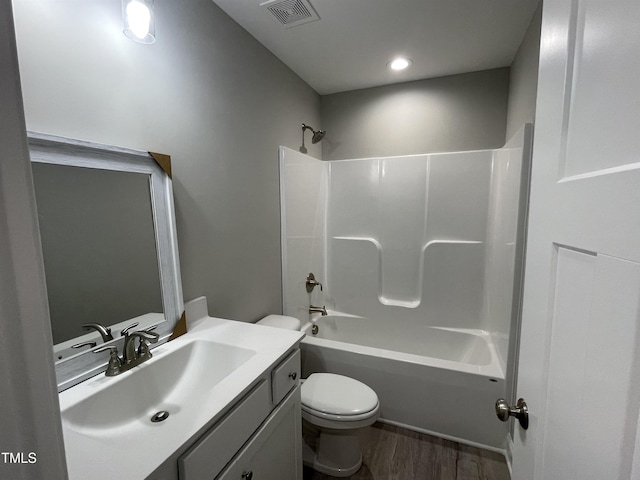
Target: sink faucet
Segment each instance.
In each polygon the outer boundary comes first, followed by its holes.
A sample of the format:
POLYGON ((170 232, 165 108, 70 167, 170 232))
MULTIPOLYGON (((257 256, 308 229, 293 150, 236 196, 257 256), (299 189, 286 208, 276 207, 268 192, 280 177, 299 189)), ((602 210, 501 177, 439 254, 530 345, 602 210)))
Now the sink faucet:
POLYGON ((320 312, 322 316, 327 316, 326 306, 319 307, 311 305, 309 307, 309 314, 316 313, 320 312))
POLYGON ((81 325, 85 330, 89 330, 93 329, 97 331, 101 335, 103 342, 107 342, 113 340, 113 337, 111 333, 111 329, 104 326, 98 323, 89 323, 81 325))
POLYGON ((151 353, 146 342, 156 343, 160 335, 151 331, 157 327, 154 326, 144 330, 130 332, 131 329, 137 327, 139 323, 135 322, 121 331, 121 336, 124 337, 123 352, 122 360, 123 368, 135 362, 135 365, 131 365, 130 368, 143 362, 151 357, 151 353), (139 347, 136 351, 135 344, 136 337, 139 339, 139 347))
POLYGON ((135 366, 149 359, 152 355, 147 342, 152 343, 156 343, 159 337, 158 333, 143 331, 135 331, 125 337, 125 341, 123 349, 123 366, 125 366, 135 362, 135 366), (137 350, 135 347, 135 339, 139 337, 139 346, 137 350))
POLYGON ((154 343, 158 342, 159 334, 151 331, 155 326, 145 330, 129 332, 139 324, 135 323, 122 330, 121 334, 124 338, 123 354, 121 358, 118 355, 117 346, 113 345, 103 346, 93 351, 97 353, 109 350, 110 354, 109 363, 105 372, 105 376, 116 376, 144 362, 152 357, 152 355, 147 342, 154 343), (138 339, 139 345, 137 349, 135 348, 136 338, 138 339))

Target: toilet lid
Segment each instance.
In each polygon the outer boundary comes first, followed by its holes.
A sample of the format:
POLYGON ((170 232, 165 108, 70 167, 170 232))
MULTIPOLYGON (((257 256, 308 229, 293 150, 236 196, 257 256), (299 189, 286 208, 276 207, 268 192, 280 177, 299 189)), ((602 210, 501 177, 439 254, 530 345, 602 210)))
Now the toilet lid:
POLYGON ((359 415, 372 411, 378 406, 378 398, 375 392, 368 386, 354 379, 340 375, 327 373, 314 373, 305 380, 301 389, 301 400, 303 407, 327 414, 344 416, 359 415))

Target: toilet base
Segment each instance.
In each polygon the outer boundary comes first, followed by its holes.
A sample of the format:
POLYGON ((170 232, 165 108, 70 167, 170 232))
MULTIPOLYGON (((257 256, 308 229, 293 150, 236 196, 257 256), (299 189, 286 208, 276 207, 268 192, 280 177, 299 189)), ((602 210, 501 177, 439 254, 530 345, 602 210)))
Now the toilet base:
POLYGON ((331 430, 321 429, 314 445, 307 443, 303 444, 303 463, 308 466, 319 472, 336 477, 348 477, 356 473, 362 467, 362 457, 359 444, 359 439, 351 431, 331 430))

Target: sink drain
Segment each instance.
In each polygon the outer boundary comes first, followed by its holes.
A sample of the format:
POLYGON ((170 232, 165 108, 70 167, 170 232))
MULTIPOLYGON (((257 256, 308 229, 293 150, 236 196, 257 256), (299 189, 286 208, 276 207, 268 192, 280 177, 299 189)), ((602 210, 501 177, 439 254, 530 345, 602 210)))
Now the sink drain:
POLYGON ((160 411, 156 413, 151 417, 151 422, 156 423, 161 422, 165 420, 169 417, 169 412, 165 411, 160 411))

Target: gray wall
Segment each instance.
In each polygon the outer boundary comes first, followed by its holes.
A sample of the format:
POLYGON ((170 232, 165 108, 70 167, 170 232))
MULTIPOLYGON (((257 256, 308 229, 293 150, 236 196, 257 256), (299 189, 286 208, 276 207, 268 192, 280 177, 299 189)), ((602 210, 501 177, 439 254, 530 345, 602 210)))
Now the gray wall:
POLYGON ((540 35, 542 16, 542 1, 532 19, 511 67, 509 89, 509 99, 507 121, 507 139, 511 138, 525 123, 533 123, 535 118, 535 109, 537 89, 538 65, 540 46, 540 35))
POLYGON ((322 127, 328 131, 323 144, 323 160, 330 160, 354 158, 497 148, 503 146, 505 138, 509 82, 509 68, 491 70, 423 80, 327 95, 321 98, 322 127))
MULTIPOLYGON (((157 43, 143 46, 126 39, 121 32, 121 2, 108 0, 50 2, 46 0, 16 0, 14 8, 27 126, 31 130, 172 155, 178 235, 185 300, 206 294, 211 315, 249 321, 281 310, 280 242, 278 176, 278 144, 299 147, 301 122, 320 128, 320 99, 316 93, 209 0, 155 0, 157 43)), ((310 155, 321 157, 320 145, 309 146, 310 155)))
POLYGON ((36 454, 36 463, 11 463, 0 460, 0 478, 16 480, 42 479, 61 480, 67 478, 58 398, 50 347, 51 343, 42 256, 39 238, 21 95, 11 4, 11 0, 0 0, 0 217, 0 406, 0 452, 36 454))

